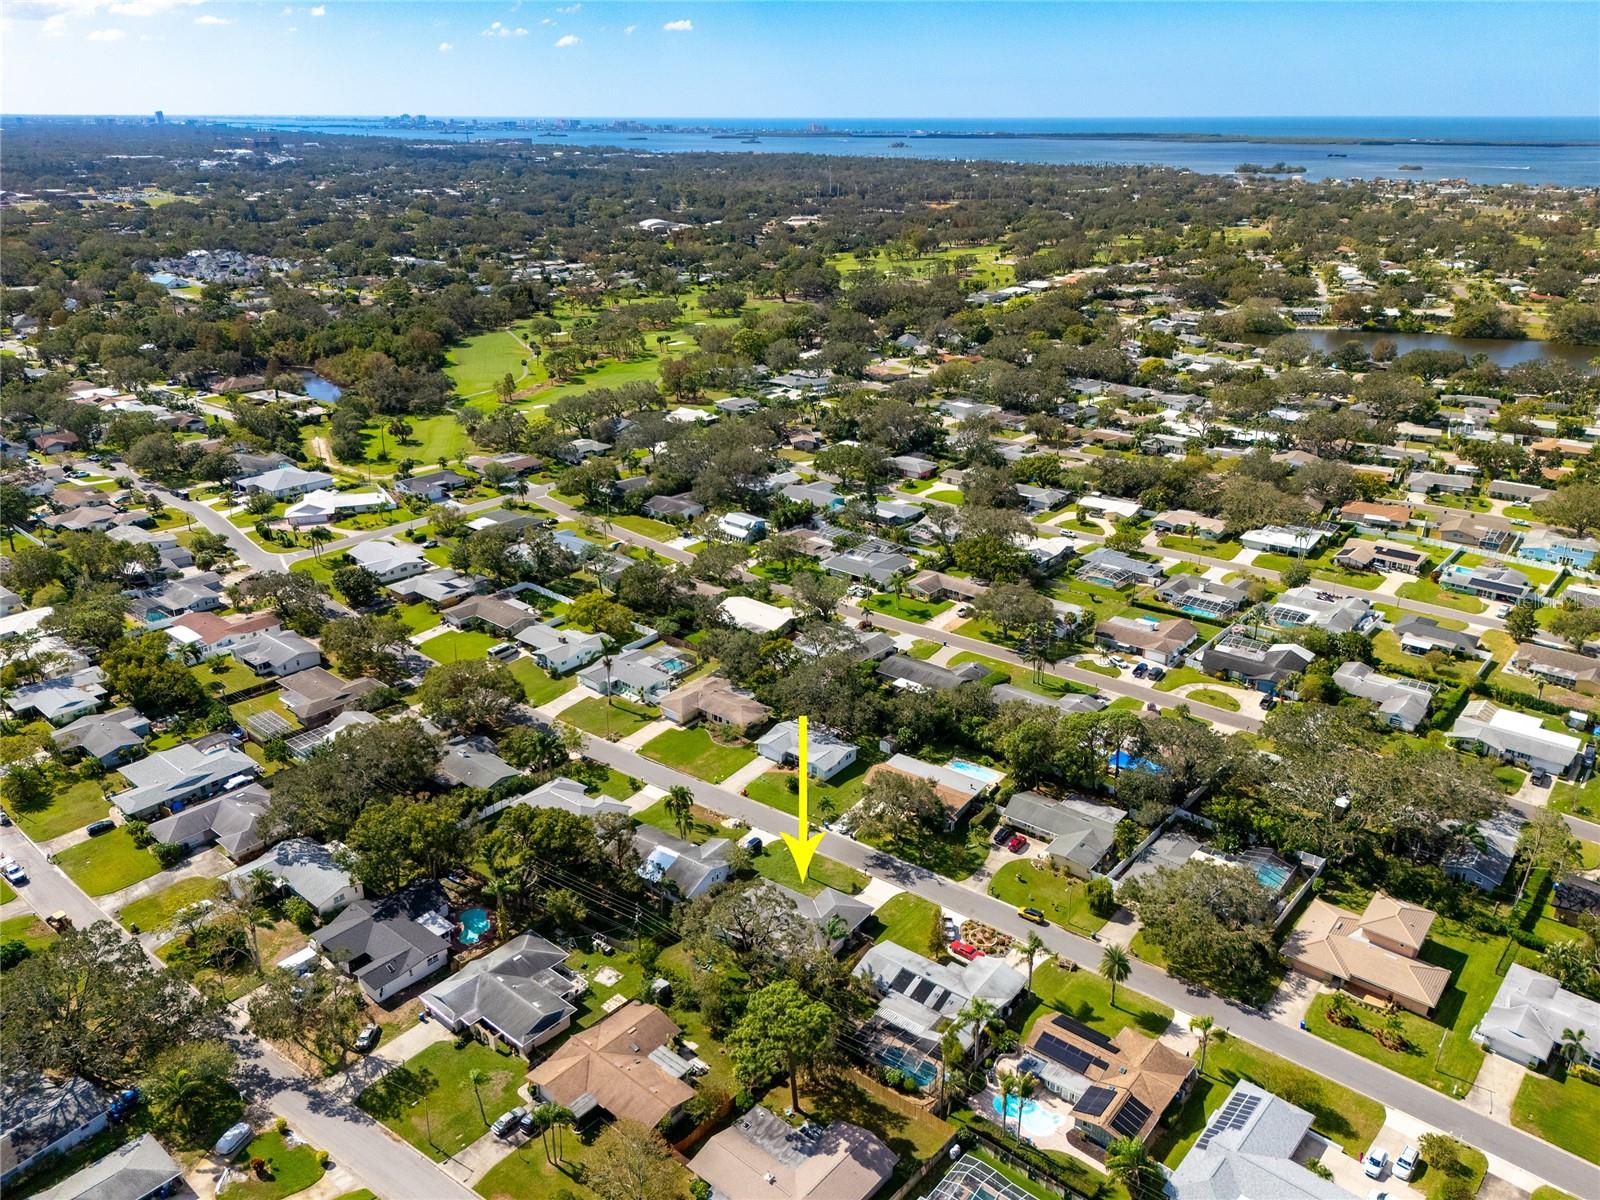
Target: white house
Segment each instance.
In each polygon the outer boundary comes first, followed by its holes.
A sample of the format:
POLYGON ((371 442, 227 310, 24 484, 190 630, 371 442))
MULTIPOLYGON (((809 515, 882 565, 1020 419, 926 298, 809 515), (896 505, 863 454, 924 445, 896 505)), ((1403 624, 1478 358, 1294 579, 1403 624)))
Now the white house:
POLYGON ((1582 742, 1576 737, 1546 729, 1538 716, 1501 708, 1485 698, 1468 703, 1450 731, 1445 734, 1447 740, 1467 743, 1482 752, 1496 755, 1503 760, 1533 770, 1543 770, 1553 775, 1560 775, 1572 765, 1582 749, 1582 742))
POLYGON ((731 623, 743 630, 760 634, 775 635, 783 632, 796 620, 794 611, 745 596, 730 595, 722 600, 719 610, 731 623))
POLYGON ((1260 552, 1299 557, 1303 557, 1314 552, 1327 535, 1324 531, 1298 526, 1270 525, 1245 532, 1240 540, 1246 548, 1260 552))
POLYGON ((604 653, 605 641, 602 635, 573 628, 559 628, 550 624, 536 624, 520 630, 515 639, 528 648, 530 655, 540 668, 551 674, 560 675, 586 666, 604 653))
POLYGON ((718 522, 718 528, 725 535, 735 540, 747 542, 759 541, 766 535, 767 529, 766 522, 761 517, 742 512, 730 512, 722 516, 718 522))
POLYGON ((355 514, 387 511, 396 507, 395 503, 384 489, 354 492, 337 492, 325 489, 320 489, 307 494, 285 510, 284 518, 290 526, 301 527, 329 523, 355 514))
POLYGON ((1579 1058, 1592 1066, 1600 1066, 1600 1004, 1562 988, 1556 980, 1515 962, 1508 968, 1490 1007, 1472 1033, 1472 1039, 1491 1052, 1533 1068, 1542 1067, 1563 1050, 1568 1030, 1581 1036, 1579 1058))
POLYGON ((281 500, 304 495, 315 490, 331 488, 335 481, 331 474, 321 471, 310 471, 291 466, 284 466, 236 481, 236 489, 247 494, 264 493, 281 500))
POLYGON ((356 564, 372 572, 384 585, 420 575, 434 566, 417 546, 399 543, 387 537, 357 543, 347 551, 348 557, 356 564))
MULTIPOLYGON (((808 729, 807 773, 809 777, 825 783, 857 761, 857 747, 820 726, 813 724, 808 729)), ((756 746, 761 756, 783 767, 797 768, 799 744, 798 722, 792 719, 777 724, 757 741, 756 746)))

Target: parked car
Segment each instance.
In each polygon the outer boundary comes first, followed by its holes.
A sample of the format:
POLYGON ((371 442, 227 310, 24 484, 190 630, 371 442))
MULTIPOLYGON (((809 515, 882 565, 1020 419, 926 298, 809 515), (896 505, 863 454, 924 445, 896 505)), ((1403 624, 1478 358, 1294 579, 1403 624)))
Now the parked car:
POLYGON ((1157 665, 1150 665, 1147 675, 1148 679, 1153 682, 1158 682, 1164 678, 1167 672, 1164 667, 1157 665))
POLYGON ((997 846, 1002 846, 1008 843, 1017 832, 1011 827, 1003 824, 996 829, 993 838, 993 843, 997 846))
POLYGON ((1368 1178, 1377 1179, 1381 1178, 1388 1164, 1388 1156, 1386 1151, 1380 1147, 1372 1146, 1367 1152, 1363 1162, 1364 1173, 1368 1178))
POLYGON ((742 843, 745 848, 753 854, 759 854, 763 847, 763 840, 757 835, 751 834, 742 843))
POLYGON ((487 656, 497 661, 504 662, 516 657, 520 649, 517 645, 510 643, 500 643, 490 647, 487 651, 487 656))
POLYGON ((1017 910, 1018 915, 1024 919, 1041 926, 1049 925, 1049 922, 1041 910, 1033 907, 1022 907, 1017 910))
POLYGON ((1407 1181, 1411 1180, 1419 1164, 1419 1153, 1416 1147, 1408 1144, 1404 1147, 1395 1160, 1393 1170, 1395 1177, 1407 1181))
POLYGON ((113 1098, 108 1110, 109 1117, 114 1121, 120 1122, 130 1115, 141 1099, 143 1093, 136 1087, 131 1087, 122 1090, 113 1098))
POLYGON ((531 1135, 535 1130, 536 1123, 533 1110, 531 1109, 524 1110, 518 1120, 519 1127, 523 1133, 531 1135))
POLYGON ((44 918, 47 925, 52 929, 58 932, 74 927, 70 917, 63 911, 57 910, 44 918))
POLYGON ((360 1031, 354 1040, 354 1047, 359 1053, 368 1054, 377 1047, 381 1039, 382 1029, 376 1024, 369 1024, 360 1031))
POLYGON ((1259 702, 1259 706, 1262 710, 1269 711, 1275 707, 1277 703, 1276 698, 1270 694, 1263 694, 1259 702))
POLYGON ((1135 666, 1132 673, 1134 678, 1144 679, 1149 673, 1149 666, 1145 663, 1141 662, 1135 666))
POLYGON ((224 1159, 230 1159, 248 1144, 252 1135, 252 1128, 247 1122, 240 1122, 227 1129, 213 1146, 213 1154, 224 1159))
POLYGON ((1536 769, 1531 776, 1531 783, 1537 787, 1545 787, 1550 785, 1551 781, 1551 777, 1544 769, 1536 769))
POLYGON ((960 939, 960 930, 959 923, 953 918, 947 916, 943 918, 943 925, 945 937, 948 942, 954 942, 960 939))
POLYGON ((507 1138, 514 1132, 527 1112, 525 1108, 519 1106, 508 1111, 496 1119, 491 1126, 491 1131, 496 1137, 507 1138))
POLYGON ((1028 839, 1020 833, 1010 838, 1006 845, 1007 849, 1014 853, 1023 853, 1028 849, 1029 845, 1028 839))
POLYGON ((13 824, 11 817, 4 810, 0 810, 0 827, 9 827, 13 824))
POLYGON ((115 821, 103 819, 93 822, 87 826, 85 832, 92 837, 100 836, 113 831, 116 827, 115 821))
POLYGON ((8 858, 0 863, 0 873, 6 881, 12 884, 22 884, 27 882, 27 875, 25 869, 18 863, 8 858))
POLYGON ((1158 713, 1160 710, 1158 703, 1153 702, 1148 702, 1145 706, 1145 711, 1152 713, 1158 713))
POLYGON ((952 954, 966 961, 973 961, 983 953, 970 943, 958 939, 951 942, 948 948, 952 954))

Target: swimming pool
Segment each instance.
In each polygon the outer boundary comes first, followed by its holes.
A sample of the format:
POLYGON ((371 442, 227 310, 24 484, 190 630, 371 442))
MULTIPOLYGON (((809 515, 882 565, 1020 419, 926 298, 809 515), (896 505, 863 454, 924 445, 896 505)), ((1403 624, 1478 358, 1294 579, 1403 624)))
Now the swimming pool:
POLYGON ((947 768, 972 777, 986 785, 991 785, 1003 778, 1003 773, 992 768, 960 759, 952 759, 946 764, 947 768))
POLYGON ((992 1101, 993 1110, 1008 1120, 1019 1120, 1021 1130, 1030 1137, 1035 1138, 1050 1136, 1056 1133, 1065 1120, 1060 1115, 1030 1099, 1020 1100, 1014 1096, 1006 1098, 1003 1104, 1001 1097, 995 1096, 992 1101))
POLYGON ((677 674, 687 670, 689 665, 685 660, 676 657, 660 660, 658 665, 662 670, 673 674, 677 674))
POLYGON ((937 1079, 938 1071, 937 1066, 927 1058, 908 1049, 897 1045, 885 1045, 878 1050, 876 1056, 879 1062, 898 1070, 914 1079, 920 1087, 928 1087, 937 1079))
POLYGON ((1260 862, 1254 864, 1254 871, 1260 883, 1271 892, 1276 893, 1292 873, 1292 868, 1279 864, 1260 862))
POLYGON ((483 908, 475 907, 464 911, 461 915, 461 930, 460 939, 465 946, 475 944, 489 930, 491 925, 487 911, 483 908))

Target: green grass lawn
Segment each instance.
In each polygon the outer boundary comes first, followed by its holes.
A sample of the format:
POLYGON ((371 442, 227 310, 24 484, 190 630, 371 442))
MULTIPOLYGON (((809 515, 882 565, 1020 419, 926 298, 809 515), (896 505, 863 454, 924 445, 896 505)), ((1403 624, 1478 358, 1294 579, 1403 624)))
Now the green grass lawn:
POLYGON ((939 643, 923 639, 916 639, 911 647, 906 653, 910 657, 922 660, 930 659, 941 647, 939 643))
POLYGON ((1513 1104, 1512 1121, 1517 1127, 1533 1133, 1572 1153, 1600 1164, 1600 1086, 1570 1076, 1561 1082, 1546 1076, 1529 1073, 1525 1077, 1513 1104))
POLYGON ((1198 688, 1186 694, 1185 699, 1202 704, 1207 704, 1220 709, 1231 712, 1236 712, 1240 710, 1240 705, 1235 696, 1219 689, 1213 688, 1198 688))
POLYGON ((572 1022, 578 1028, 586 1028, 605 1018, 604 1004, 616 994, 638 999, 643 989, 643 971, 634 952, 619 932, 612 936, 613 953, 607 955, 589 948, 577 950, 565 960, 565 968, 590 980, 590 987, 574 1001, 577 1009, 572 1022), (608 966, 621 977, 610 985, 594 983, 595 974, 608 966))
POLYGON ((869 597, 864 603, 864 608, 912 622, 926 622, 952 607, 952 602, 948 600, 925 602, 904 594, 898 597, 889 592, 869 597))
POLYGON ((118 912, 118 919, 125 927, 142 931, 152 931, 165 928, 180 911, 196 903, 221 898, 227 887, 219 880, 208 878, 186 878, 157 892, 128 904, 118 912))
POLYGON ((155 874, 161 869, 149 850, 136 847, 128 830, 123 826, 111 832, 74 845, 53 856, 60 868, 91 896, 100 896, 120 890, 155 874))
POLYGON ((1237 542, 1215 542, 1208 539, 1175 535, 1167 535, 1160 538, 1158 544, 1162 547, 1222 561, 1232 560, 1242 548, 1242 544, 1237 542))
MULTIPOLYGON (((809 815, 814 824, 829 820, 851 808, 860 798, 869 764, 859 760, 827 783, 812 780, 807 787, 809 815)), ((798 779, 796 771, 773 768, 746 786, 744 795, 792 817, 798 814, 798 779)))
POLYGON ((1089 656, 1083 656, 1072 661, 1070 665, 1076 668, 1109 678, 1120 678, 1120 671, 1114 666, 1089 656))
POLYGON ((286 722, 292 730, 298 730, 301 726, 299 719, 286 707, 281 690, 276 690, 229 706, 230 713, 241 726, 245 725, 249 718, 261 713, 270 712, 286 722))
MULTIPOLYGON (((721 815, 697 805, 693 805, 687 840, 697 846, 714 836, 724 836, 728 832, 720 825, 721 815)), ((675 818, 667 810, 665 797, 634 815, 638 822, 651 825, 675 836, 681 836, 675 818)))
POLYGON ((1053 1012, 1060 1012, 1109 1037, 1113 1037, 1124 1028, 1132 1027, 1152 1037, 1161 1035, 1174 1020, 1171 1009, 1125 986, 1117 987, 1115 1004, 1112 1003, 1110 984, 1094 971, 1082 968, 1067 971, 1043 955, 1035 964, 1033 990, 1039 1001, 1024 1019, 1023 1033, 1025 1037, 1039 1018, 1053 1012))
MULTIPOLYGON (((445 371, 455 385, 457 393, 465 398, 494 394, 494 390, 505 374, 510 373, 520 387, 536 364, 537 354, 524 347, 510 330, 501 329, 468 338, 454 346, 447 353, 445 371)), ((538 368, 538 378, 544 378, 543 368, 538 368)))
POLYGON ((40 918, 30 912, 0 921, 0 942, 20 941, 32 951, 38 951, 51 942, 56 936, 55 932, 40 918))
MULTIPOLYGON (((596 1200, 595 1193, 580 1181, 586 1161, 592 1152, 592 1140, 587 1144, 573 1130, 566 1130, 562 1139, 562 1157, 558 1165, 548 1162, 539 1138, 535 1137, 502 1158, 474 1185, 475 1191, 488 1200, 596 1200)), ((688 1195, 686 1186, 679 1189, 680 1195, 688 1195)), ((667 1196, 661 1196, 657 1200, 673 1200, 667 1196)))
POLYGON ((1429 1200, 1439 1200, 1451 1180, 1458 1178, 1464 1180, 1468 1188, 1467 1195, 1476 1196, 1487 1173, 1487 1158, 1481 1151, 1473 1147, 1462 1144, 1459 1161, 1451 1173, 1436 1169, 1424 1159, 1419 1163, 1419 1169, 1410 1182, 1429 1200))
POLYGON ((418 647, 424 655, 439 663, 473 660, 486 660, 488 648, 501 643, 503 639, 491 634, 473 631, 461 630, 437 635, 422 642, 418 647))
POLYGON ((1549 807, 1558 811, 1592 819, 1600 813, 1600 775, 1596 775, 1581 785, 1558 781, 1552 788, 1549 807))
POLYGON ((989 893, 1002 901, 1020 907, 1039 908, 1051 922, 1085 934, 1097 932, 1105 923, 1105 918, 1095 917, 1086 904, 1086 884, 1046 867, 1034 866, 1040 859, 1010 863, 996 872, 989 884, 989 893))
POLYGON ((208 694, 221 696, 259 686, 264 680, 230 655, 223 655, 190 668, 191 672, 208 694))
POLYGON ((309 1188, 320 1180, 325 1172, 313 1147, 302 1143, 291 1147, 283 1135, 271 1131, 256 1138, 235 1158, 235 1163, 243 1168, 245 1178, 226 1187, 219 1195, 234 1200, 279 1200, 309 1188), (258 1157, 268 1163, 264 1178, 256 1178, 247 1165, 258 1157))
POLYGON ((439 625, 442 619, 437 611, 425 602, 414 602, 408 604, 396 605, 390 610, 389 615, 399 619, 412 634, 423 632, 439 625))
POLYGON ((532 658, 524 656, 513 661, 508 668, 521 684, 528 704, 533 707, 537 707, 563 695, 577 685, 576 675, 553 677, 540 668, 532 658))
POLYGON ((639 730, 659 718, 659 709, 612 697, 609 703, 602 697, 589 697, 563 710, 558 719, 596 736, 619 740, 639 730))
MULTIPOLYGON (((765 845, 752 864, 757 873, 776 883, 807 895, 816 895, 826 886, 847 894, 856 894, 867 886, 868 877, 860 871, 818 853, 812 858, 805 881, 800 880, 794 860, 787 843, 780 841, 765 845)), ((825 834, 823 844, 828 840, 825 834)))
POLYGON ((928 492, 925 498, 931 501, 942 502, 946 504, 960 506, 964 501, 964 495, 960 490, 945 488, 928 492))
POLYGON ((434 1161, 441 1161, 477 1140, 498 1116, 519 1103, 517 1089, 525 1078, 526 1062, 514 1053, 501 1053, 475 1041, 458 1050, 451 1041, 431 1045, 360 1094, 356 1104, 434 1161), (475 1090, 468 1072, 478 1068, 489 1078, 475 1090))
POLYGON ((49 803, 41 808, 20 809, 7 800, 3 806, 21 830, 35 842, 48 841, 105 817, 110 808, 100 783, 92 780, 81 780, 67 783, 57 787, 49 803))
POLYGON ((757 757, 752 745, 725 745, 716 741, 703 725, 688 729, 674 728, 661 733, 643 746, 640 752, 649 758, 713 783, 719 783, 757 757))
POLYGON ((982 828, 961 827, 952 832, 922 830, 909 839, 892 840, 885 838, 875 839, 860 837, 861 841, 892 853, 908 862, 937 872, 952 880, 963 880, 984 865, 989 851, 987 836, 982 828))
POLYGON ((1036 674, 1032 668, 1011 664, 995 658, 973 652, 964 651, 952 656, 950 663, 952 667, 973 661, 982 663, 991 670, 1006 675, 1014 686, 1025 691, 1051 698, 1072 694, 1084 694, 1090 692, 1091 688, 1059 676, 1045 673, 1036 674))
POLYGON ((1312 1113, 1314 1130, 1335 1141, 1353 1158, 1362 1154, 1383 1126, 1386 1112, 1379 1102, 1323 1078, 1294 1063, 1221 1032, 1214 1032, 1205 1060, 1205 1069, 1188 1101, 1175 1113, 1170 1115, 1159 1128, 1150 1145, 1151 1154, 1169 1167, 1175 1167, 1204 1129, 1211 1116, 1242 1077, 1312 1113))
POLYGON ((940 906, 909 892, 902 892, 893 896, 875 911, 874 917, 881 929, 875 940, 880 942, 889 941, 920 954, 929 955, 934 947, 943 947, 942 916, 940 906))
POLYGON ((660 542, 669 542, 680 536, 680 530, 664 522, 650 518, 631 514, 625 514, 609 518, 614 525, 660 542))
POLYGON ((1446 590, 1427 578, 1408 581, 1395 592, 1398 597, 1475 614, 1485 612, 1485 603, 1475 597, 1446 590))
POLYGON ((1280 573, 1298 561, 1303 561, 1311 567, 1314 578, 1367 590, 1374 590, 1382 583, 1385 576, 1379 572, 1351 570, 1335 564, 1332 560, 1337 551, 1332 551, 1316 557, 1299 560, 1291 557, 1272 554, 1257 554, 1251 565, 1280 573))
POLYGON ((2 879, 0 879, 0 906, 9 903, 16 898, 17 894, 11 886, 2 879))

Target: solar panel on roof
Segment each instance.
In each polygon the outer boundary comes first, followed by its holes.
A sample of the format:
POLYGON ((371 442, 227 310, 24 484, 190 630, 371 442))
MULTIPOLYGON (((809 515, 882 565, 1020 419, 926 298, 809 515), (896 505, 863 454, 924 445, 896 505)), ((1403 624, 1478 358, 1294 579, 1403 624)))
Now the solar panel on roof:
POLYGON ((1107 1069, 1107 1064, 1086 1051, 1050 1034, 1044 1034, 1038 1040, 1035 1047, 1037 1051, 1053 1061, 1080 1074, 1086 1074, 1090 1067, 1097 1067, 1102 1070, 1107 1069))
POLYGON ((901 969, 893 980, 888 983, 889 990, 903 994, 917 978, 913 972, 907 969, 901 969))
POLYGON ((1229 1130, 1244 1127, 1259 1104, 1259 1096, 1248 1094, 1235 1094, 1228 1099, 1224 1106, 1214 1117, 1196 1144, 1196 1149, 1205 1149, 1214 1137, 1229 1130))
POLYGON ((1074 1035, 1079 1039, 1109 1050, 1115 1050, 1115 1040, 1099 1031, 1061 1014, 1055 1014, 1051 1019, 1051 1024, 1074 1035))
POLYGON ((1093 1086, 1082 1095, 1073 1110, 1092 1117, 1097 1117, 1104 1112, 1116 1094, 1114 1089, 1101 1086, 1093 1086))
POLYGON ((1112 1118, 1111 1127, 1113 1131, 1125 1137, 1131 1137, 1136 1135, 1150 1115, 1150 1108, 1135 1097, 1129 1096, 1117 1114, 1112 1118))

